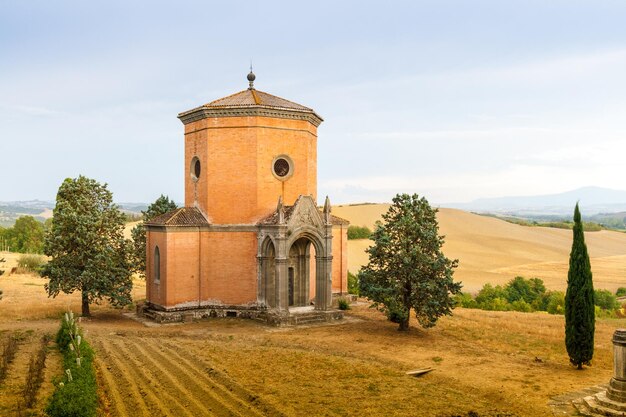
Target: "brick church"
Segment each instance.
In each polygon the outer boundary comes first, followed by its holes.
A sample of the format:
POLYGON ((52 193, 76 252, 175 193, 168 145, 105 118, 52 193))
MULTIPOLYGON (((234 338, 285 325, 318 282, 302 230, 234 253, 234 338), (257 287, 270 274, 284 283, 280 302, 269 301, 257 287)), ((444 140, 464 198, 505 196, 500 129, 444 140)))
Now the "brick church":
POLYGON ((347 221, 332 215, 328 196, 321 205, 317 200, 317 128, 323 120, 314 110, 254 88, 255 76, 251 71, 248 75, 249 88, 177 115, 185 126, 184 147, 185 206, 157 217, 146 223, 147 246, 146 307, 155 314, 162 314, 161 320, 178 320, 186 314, 198 316, 237 316, 256 317, 260 314, 288 315, 297 311, 328 312, 332 306, 333 296, 347 293, 347 221))

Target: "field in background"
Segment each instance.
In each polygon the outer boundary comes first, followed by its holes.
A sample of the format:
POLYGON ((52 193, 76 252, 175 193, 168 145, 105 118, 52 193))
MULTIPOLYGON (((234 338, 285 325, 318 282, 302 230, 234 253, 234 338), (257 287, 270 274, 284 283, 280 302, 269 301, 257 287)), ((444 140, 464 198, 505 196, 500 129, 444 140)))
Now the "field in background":
MULTIPOLYGON (((455 273, 456 279, 464 283, 464 291, 477 292, 485 283, 504 284, 519 274, 527 278, 536 277, 543 279, 548 289, 562 290, 566 288, 567 274, 572 235, 571 230, 516 225, 499 219, 477 215, 459 210, 442 208, 438 214, 440 233, 447 237, 443 250, 447 257, 459 259, 459 267, 455 273)), ((590 255, 595 287, 614 291, 621 286, 626 286, 626 233, 604 230, 596 232, 587 232, 585 236, 590 255)), ((350 220, 351 224, 373 228, 375 223, 388 208, 388 204, 333 206, 333 214, 350 220)), ((349 271, 356 272, 368 261, 364 250, 370 245, 370 240, 350 240, 348 244, 349 271)))

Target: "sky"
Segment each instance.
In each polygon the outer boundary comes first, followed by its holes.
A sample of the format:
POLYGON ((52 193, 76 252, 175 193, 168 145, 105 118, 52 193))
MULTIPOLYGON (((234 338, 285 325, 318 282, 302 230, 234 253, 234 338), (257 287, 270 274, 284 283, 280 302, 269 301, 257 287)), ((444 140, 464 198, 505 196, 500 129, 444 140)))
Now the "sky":
POLYGON ((183 126, 176 116, 181 112, 247 88, 246 76, 252 59, 257 89, 312 107, 324 120, 318 131, 318 201, 329 195, 333 203, 384 202, 401 192, 417 193, 436 203, 463 202, 479 198, 556 193, 590 185, 626 190, 626 2, 603 0, 447 1, 227 1, 38 1, 0 0, 0 201, 52 199, 64 178, 84 175, 107 183, 117 202, 152 202, 162 193, 181 203, 184 199, 183 126))

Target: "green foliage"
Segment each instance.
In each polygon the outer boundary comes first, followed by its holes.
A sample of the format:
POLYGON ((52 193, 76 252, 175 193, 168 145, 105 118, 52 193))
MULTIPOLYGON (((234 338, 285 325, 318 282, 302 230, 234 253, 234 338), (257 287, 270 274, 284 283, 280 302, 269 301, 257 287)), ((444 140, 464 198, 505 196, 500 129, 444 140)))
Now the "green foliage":
POLYGON ((471 294, 469 293, 460 292, 454 296, 455 305, 458 306, 465 308, 474 308, 472 309, 478 308, 478 304, 471 294))
POLYGON ((529 303, 522 299, 520 299, 512 302, 510 305, 511 310, 521 312, 532 312, 533 308, 529 303))
POLYGON ((499 285, 495 286, 489 283, 485 284, 474 299, 470 294, 463 293, 455 297, 457 304, 465 308, 475 308, 494 311, 519 311, 523 312, 542 311, 546 311, 552 314, 564 314, 564 293, 559 291, 546 291, 545 286, 542 280, 538 278, 526 279, 522 277, 517 277, 510 281, 503 287, 499 285))
POLYGON ((351 308, 349 302, 344 298, 339 298, 338 301, 338 308, 341 310, 348 310, 351 308))
POLYGON ((560 291, 554 291, 549 293, 548 300, 546 308, 546 311, 551 314, 564 314, 565 310, 565 294, 560 291))
POLYGON ((145 228, 142 224, 159 215, 164 214, 177 208, 176 203, 167 196, 161 195, 158 199, 148 207, 146 211, 142 211, 142 222, 137 225, 131 230, 132 244, 131 256, 130 260, 133 272, 138 273, 141 277, 145 277, 146 265, 146 235, 145 228))
POLYGON ((46 262, 45 257, 40 255, 30 254, 23 254, 18 257, 17 264, 18 262, 18 267, 32 272, 38 272, 46 262))
POLYGON ((622 297, 626 296, 626 287, 619 287, 616 292, 616 296, 618 297, 622 297))
POLYGON ((416 195, 401 194, 394 197, 393 203, 383 217, 384 223, 378 226, 372 235, 373 246, 367 249, 369 261, 359 274, 360 282, 360 294, 373 301, 373 306, 384 312, 390 320, 399 323, 399 330, 408 330, 410 309, 414 310, 418 322, 424 327, 433 327, 440 316, 450 314, 455 304, 452 296, 460 292, 461 284, 453 281, 453 273, 458 264, 458 260, 451 260, 445 257, 441 250, 444 241, 443 237, 438 235, 437 210, 431 208, 426 199, 416 195))
POLYGON ((106 186, 83 176, 73 179, 66 179, 60 187, 57 196, 53 219, 52 227, 45 237, 44 253, 52 259, 42 268, 42 276, 50 278, 45 287, 49 296, 56 297, 60 292, 69 293, 80 291, 82 295, 82 314, 88 316, 90 303, 106 298, 114 305, 125 305, 130 303, 132 284, 129 260, 130 243, 124 238, 124 216, 112 201, 112 195, 106 186))
POLYGON ((570 256, 567 291, 565 297, 565 343, 571 363, 581 369, 584 364, 589 365, 593 356, 594 344, 595 320, 594 293, 591 268, 586 245, 584 239, 584 235, 579 208, 577 203, 574 214, 573 242, 570 256))
POLYGON ((489 283, 486 283, 476 296, 476 301, 481 308, 486 309, 481 306, 486 305, 492 302, 492 300, 497 299, 508 300, 508 295, 505 289, 501 285, 494 286, 489 283))
POLYGON ((22 216, 17 219, 13 227, 2 230, 2 236, 6 244, 12 252, 25 253, 42 253, 44 241, 44 225, 31 216, 22 216))
POLYGON ((358 275, 355 275, 348 271, 348 293, 351 294, 359 295, 359 279, 358 275))
POLYGON ((359 226, 351 225, 348 227, 347 236, 348 240, 363 239, 369 239, 372 233, 368 227, 364 226, 359 226))
MULTIPOLYGON (((97 384, 94 365, 93 366, 94 353, 88 343, 80 336, 77 348, 75 343, 64 343, 64 337, 60 337, 61 329, 57 335, 57 340, 61 340, 59 347, 63 356, 63 364, 66 371, 62 381, 58 383, 45 411, 50 417, 93 417, 97 415, 98 398, 97 393, 97 384), (76 349, 80 350, 80 361, 77 360, 76 349)), ((67 314, 62 321, 66 322, 64 331, 66 335, 70 328, 75 327, 69 322, 67 314)), ((77 328, 77 333, 81 332, 77 328)))
POLYGON ((601 309, 606 310, 612 311, 621 308, 616 296, 607 290, 594 290, 594 301, 595 305, 600 307, 601 309))

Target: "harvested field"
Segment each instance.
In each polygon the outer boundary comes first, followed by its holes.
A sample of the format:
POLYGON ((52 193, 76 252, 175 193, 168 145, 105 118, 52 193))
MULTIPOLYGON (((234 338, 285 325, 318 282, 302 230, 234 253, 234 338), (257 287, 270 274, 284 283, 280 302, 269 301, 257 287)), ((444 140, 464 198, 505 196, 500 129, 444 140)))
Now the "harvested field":
MULTIPOLYGON (((499 219, 477 215, 459 210, 442 208, 438 214, 440 233, 446 236, 443 252, 450 258, 459 260, 459 266, 455 273, 455 278, 463 282, 465 292, 477 292, 485 283, 504 284, 516 276, 537 277, 542 279, 548 289, 564 290, 566 286, 569 255, 573 233, 569 230, 541 227, 530 227, 509 223, 499 219)), ((626 233, 604 230, 585 233, 593 270, 595 287, 614 291, 621 286, 626 286, 626 233)), ((349 220, 353 224, 373 228, 375 223, 388 208, 389 204, 370 204, 333 207, 333 213, 349 220)), ((372 242, 368 240, 349 240, 348 245, 348 268, 355 274, 368 260, 365 250, 372 242)))
POLYGON ((41 337, 52 330, 50 323, 30 323, 24 326, 18 326, 19 330, 11 329, 4 329, 0 323, 0 349, 9 337, 15 337, 18 341, 15 358, 9 366, 6 378, 0 384, 0 416, 18 416, 18 409, 21 410, 21 415, 28 416, 43 416, 48 396, 52 394, 53 388, 52 381, 54 376, 59 375, 62 371, 60 354, 49 346, 47 350, 42 386, 37 390, 36 399, 32 407, 28 409, 24 406, 23 392, 26 381, 31 356, 35 355, 41 346, 41 337))

